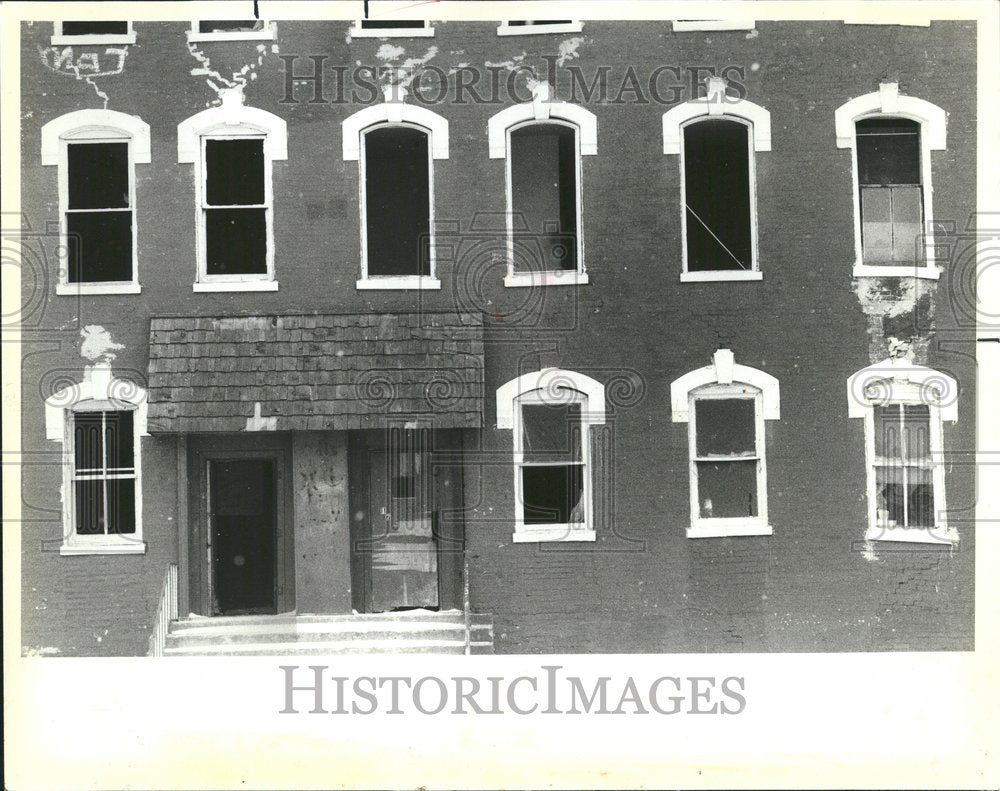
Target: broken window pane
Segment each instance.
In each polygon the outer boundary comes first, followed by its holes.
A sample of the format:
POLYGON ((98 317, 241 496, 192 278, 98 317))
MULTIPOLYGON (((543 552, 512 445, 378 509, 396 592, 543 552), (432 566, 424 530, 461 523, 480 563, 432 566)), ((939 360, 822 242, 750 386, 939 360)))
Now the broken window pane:
POLYGON ((224 140, 210 139, 205 141, 206 201, 210 206, 263 205, 265 200, 264 157, 262 139, 253 138, 237 140, 224 140))
POLYGON ((540 124, 534 123, 510 132, 511 184, 515 234, 514 271, 560 271, 577 269, 577 212, 576 129, 560 124, 540 124))
POLYGON ((224 32, 254 32, 264 30, 264 24, 262 20, 206 20, 198 22, 198 31, 201 33, 224 32))
POLYGON ((104 35, 128 35, 128 21, 67 21, 62 23, 62 35, 71 36, 104 35))
POLYGON ((571 404, 525 404, 521 406, 524 461, 552 461, 558 458, 575 461, 581 461, 581 443, 580 403, 571 404))
POLYGON ((884 517, 880 514, 879 525, 885 527, 905 526, 904 493, 904 475, 901 467, 876 467, 876 480, 877 510, 885 512, 884 517))
POLYGON ((934 527, 935 521, 932 470, 924 468, 912 468, 907 468, 908 516, 908 527, 934 527))
POLYGON ((129 207, 128 142, 109 143, 71 144, 67 146, 68 188, 68 209, 104 209, 129 207))
POLYGON ((745 398, 721 399, 700 398, 695 400, 696 436, 697 456, 720 455, 756 455, 755 404, 754 400, 745 398))
POLYGON ((684 167, 687 272, 753 269, 752 252, 751 205, 749 166, 749 128, 742 123, 723 119, 709 119, 690 124, 684 128, 684 167))
POLYGON ((702 518, 724 518, 753 517, 757 516, 757 460, 741 461, 697 462, 699 513, 702 518))
POLYGON ((244 209, 206 209, 206 271, 208 275, 267 274, 267 251, 266 208, 244 209))
POLYGON ((522 490, 525 524, 560 524, 581 523, 585 521, 583 498, 583 465, 570 465, 522 466, 522 490))
POLYGON ((422 131, 405 127, 382 127, 365 134, 365 180, 367 247, 367 268, 369 276, 409 276, 430 274, 430 193, 428 135, 422 131))

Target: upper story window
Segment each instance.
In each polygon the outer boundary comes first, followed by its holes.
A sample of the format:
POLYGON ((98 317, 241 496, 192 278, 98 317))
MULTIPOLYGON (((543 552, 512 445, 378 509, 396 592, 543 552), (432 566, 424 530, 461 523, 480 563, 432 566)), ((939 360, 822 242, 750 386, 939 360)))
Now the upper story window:
POLYGON ((497 30, 497 34, 501 36, 578 33, 582 31, 583 25, 582 21, 564 20, 509 20, 501 23, 497 30))
POLYGON ((381 38, 404 37, 433 37, 434 29, 427 20, 407 20, 367 19, 355 21, 348 34, 353 38, 381 38))
POLYGON ((254 40, 272 40, 275 34, 273 24, 258 19, 248 20, 205 20, 193 21, 187 36, 188 42, 227 41, 254 40))
POLYGON ((709 78, 707 97, 688 101, 669 110, 663 116, 664 154, 680 154, 682 226, 682 282, 741 280, 760 280, 762 276, 758 260, 755 161, 756 152, 770 151, 770 116, 767 110, 751 102, 728 97, 724 79, 709 78))
POLYGON ((272 161, 287 159, 287 135, 285 122, 267 111, 243 106, 241 89, 224 91, 222 106, 203 111, 178 125, 178 162, 194 162, 196 198, 198 209, 196 228, 198 271, 194 291, 277 290, 274 261, 272 161))
POLYGON ((856 372, 848 381, 849 416, 863 418, 865 427, 866 481, 868 508, 866 539, 928 543, 953 543, 958 541, 957 531, 947 526, 943 450, 943 422, 957 420, 957 382, 947 374, 899 359, 889 359, 856 372))
POLYGON ((60 214, 61 256, 56 294, 138 293, 135 166, 150 161, 149 127, 137 117, 106 110, 85 110, 65 114, 45 124, 42 129, 41 161, 43 165, 57 165, 60 214))
POLYGON ((116 554, 145 552, 141 522, 140 437, 146 434, 145 392, 134 383, 114 379, 107 365, 96 365, 87 372, 83 383, 69 386, 46 400, 46 432, 49 439, 62 441, 64 450, 64 475, 63 490, 64 530, 61 554, 116 554))
POLYGON ((721 348, 715 354, 713 364, 681 376, 671 384, 672 417, 675 422, 688 422, 691 523, 686 535, 691 538, 772 534, 767 512, 765 419, 778 419, 781 414, 778 381, 762 371, 734 363, 732 352, 721 348))
POLYGON ((54 34, 51 40, 52 45, 97 44, 117 45, 124 44, 135 44, 136 38, 130 21, 64 21, 54 23, 54 34))
POLYGON ((755 21, 747 19, 725 19, 719 20, 702 19, 698 20, 676 20, 672 22, 673 32, 714 31, 749 31, 755 29, 755 21))
POLYGON ((448 158, 448 122, 429 110, 404 104, 405 89, 391 85, 387 90, 385 103, 365 108, 343 122, 345 160, 358 159, 361 197, 361 276, 357 283, 359 289, 437 289, 441 286, 435 272, 433 176, 433 160, 448 158))
POLYGON ((524 375, 503 385, 497 392, 497 428, 513 428, 515 520, 514 542, 559 541, 594 541, 596 537, 593 516, 593 478, 590 427, 605 423, 604 385, 579 373, 555 369, 545 369, 524 375))
POLYGON ((930 151, 946 148, 946 115, 942 109, 921 99, 899 95, 897 83, 882 83, 879 91, 852 99, 836 110, 837 146, 852 149, 852 167, 854 176, 855 276, 909 276, 937 278, 940 272, 934 261, 933 220, 930 151))
POLYGON ((568 103, 549 100, 549 85, 541 82, 534 90, 533 103, 506 108, 489 120, 490 154, 492 158, 506 158, 507 206, 507 286, 584 284, 588 282, 583 253, 582 210, 582 155, 596 155, 596 118, 589 111, 568 103))

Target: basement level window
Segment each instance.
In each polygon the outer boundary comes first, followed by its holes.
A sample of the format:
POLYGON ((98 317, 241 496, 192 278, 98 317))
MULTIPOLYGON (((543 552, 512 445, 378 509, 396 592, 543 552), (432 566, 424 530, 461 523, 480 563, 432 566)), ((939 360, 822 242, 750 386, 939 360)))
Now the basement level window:
POLYGON ((201 20, 193 22, 187 36, 190 42, 209 41, 269 40, 274 38, 274 27, 263 20, 251 19, 253 20, 201 20))
POLYGON ((856 122, 856 143, 863 259, 865 265, 903 265, 917 263, 921 260, 923 217, 920 126, 918 122, 901 118, 871 118, 856 122))
POLYGON ((509 20, 501 23, 496 33, 502 36, 548 34, 573 33, 582 31, 583 23, 579 21, 567 20, 509 20))
POLYGON ((348 32, 352 38, 379 37, 433 37, 434 29, 427 20, 397 20, 380 19, 376 20, 357 20, 348 32))
POLYGON ((54 33, 50 42, 54 45, 93 44, 135 44, 135 34, 129 21, 64 21, 54 23, 54 33))

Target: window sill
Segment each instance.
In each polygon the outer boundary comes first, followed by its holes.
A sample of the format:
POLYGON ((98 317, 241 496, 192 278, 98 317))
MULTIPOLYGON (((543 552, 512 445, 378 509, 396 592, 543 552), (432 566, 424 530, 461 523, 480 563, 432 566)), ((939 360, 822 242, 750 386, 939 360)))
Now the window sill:
POLYGON ((956 529, 939 527, 927 528, 874 527, 869 527, 865 534, 865 540, 874 541, 885 541, 947 545, 958 543, 959 537, 956 529))
POLYGON ((515 273, 506 275, 504 279, 504 287, 562 286, 589 285, 589 277, 586 272, 570 271, 555 271, 550 272, 515 273))
POLYGON ((368 278, 359 279, 356 283, 357 290, 441 290, 441 281, 435 277, 425 276, 388 276, 382 277, 376 276, 368 278))
POLYGON ((56 288, 56 295, 65 296, 100 295, 114 295, 137 294, 141 293, 141 286, 137 283, 57 283, 56 288))
POLYGON ((853 277, 911 277, 936 280, 940 278, 941 271, 938 267, 925 265, 878 265, 856 264, 853 271, 853 277))
POLYGON ((83 35, 79 36, 65 35, 52 35, 51 40, 52 46, 91 45, 130 45, 136 43, 136 34, 133 32, 128 34, 122 35, 117 34, 111 35, 83 35))
POLYGON ((683 20, 672 22, 673 32, 720 31, 752 31, 755 27, 755 20, 683 20))
POLYGON ((272 292, 280 290, 278 281, 262 280, 260 281, 217 281, 197 282, 193 283, 193 291, 197 293, 226 292, 272 292))
POLYGON ((583 21, 576 21, 565 24, 555 25, 535 25, 513 26, 503 23, 497 29, 497 36, 511 36, 557 34, 576 33, 582 32, 583 25, 583 21))
POLYGON ((760 281, 764 278, 759 270, 721 270, 719 271, 689 272, 681 272, 679 281, 683 283, 698 282, 752 281, 760 281))
POLYGON ((512 536, 513 543, 570 542, 596 542, 596 531, 583 525, 562 525, 517 525, 512 536))
POLYGON ((686 529, 686 537, 691 538, 703 538, 753 536, 768 536, 773 535, 773 527, 759 519, 721 519, 702 520, 692 525, 686 529))
POLYGON ((267 23, 262 31, 230 31, 200 32, 193 30, 187 31, 187 42, 192 43, 238 41, 255 41, 274 40, 275 34, 274 27, 267 23))
POLYGON ((416 28, 399 28, 365 29, 360 27, 360 25, 350 27, 349 36, 352 38, 408 38, 433 37, 435 31, 434 27, 416 28))
POLYGON ((146 543, 140 540, 132 540, 114 539, 109 537, 103 540, 90 542, 81 542, 79 538, 63 544, 60 548, 60 555, 65 556, 146 554, 146 543))

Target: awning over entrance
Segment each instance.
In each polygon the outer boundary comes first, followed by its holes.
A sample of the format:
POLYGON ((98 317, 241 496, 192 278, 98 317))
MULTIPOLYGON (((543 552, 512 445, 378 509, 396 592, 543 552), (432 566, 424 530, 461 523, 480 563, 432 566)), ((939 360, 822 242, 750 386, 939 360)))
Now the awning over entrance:
POLYGON ((412 418, 442 428, 477 428, 483 425, 483 348, 481 319, 477 314, 426 313, 283 315, 221 317, 156 317, 151 320, 149 352, 148 417, 150 432, 229 432, 383 428, 412 418))

